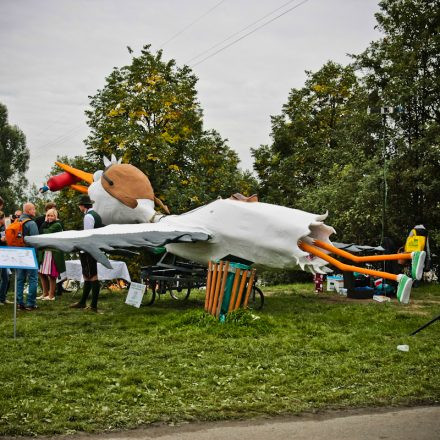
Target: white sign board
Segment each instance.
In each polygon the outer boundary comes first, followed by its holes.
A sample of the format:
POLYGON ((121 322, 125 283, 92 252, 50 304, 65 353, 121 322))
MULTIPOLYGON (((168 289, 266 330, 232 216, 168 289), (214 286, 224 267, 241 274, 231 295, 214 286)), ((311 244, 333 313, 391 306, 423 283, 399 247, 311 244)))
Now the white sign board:
MULTIPOLYGON (((38 269, 38 264, 34 248, 16 247, 0 246, 0 268, 19 269, 38 269)), ((14 316, 13 320, 14 324, 14 340, 16 337, 16 328, 17 306, 17 275, 15 275, 14 311, 14 316)))
POLYGON ((38 263, 36 257, 35 249, 33 248, 0 246, 0 268, 23 269, 38 269, 38 263))
POLYGON ((138 283, 132 282, 129 289, 125 303, 133 306, 139 308, 142 302, 143 296, 147 285, 138 283))

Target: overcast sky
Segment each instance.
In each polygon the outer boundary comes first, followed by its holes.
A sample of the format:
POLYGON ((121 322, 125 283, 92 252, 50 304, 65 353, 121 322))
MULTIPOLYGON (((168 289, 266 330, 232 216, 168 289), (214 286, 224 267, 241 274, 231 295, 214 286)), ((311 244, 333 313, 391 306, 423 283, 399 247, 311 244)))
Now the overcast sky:
POLYGON ((88 97, 104 86, 105 79, 113 68, 129 64, 131 59, 126 47, 130 46, 138 56, 143 45, 151 43, 154 50, 164 48, 164 59, 174 58, 178 65, 189 64, 199 79, 197 86, 206 129, 216 129, 241 158, 241 168, 252 169, 251 148, 270 142, 270 115, 279 114, 291 89, 303 87, 306 70, 316 71, 330 59, 345 64, 350 61, 346 54, 362 52, 371 41, 380 37, 375 27, 374 13, 378 11, 377 0, 157 0, 0 0, 0 102, 8 107, 10 124, 18 125, 26 135, 31 157, 28 177, 31 183, 41 184, 59 154, 76 155, 85 153, 83 141, 89 133, 84 112, 90 102, 88 97), (203 57, 193 58, 277 9, 281 9, 210 51, 205 56, 223 47, 272 19, 273 21, 225 50, 196 65, 203 57), (297 6, 279 18, 273 18, 297 6))

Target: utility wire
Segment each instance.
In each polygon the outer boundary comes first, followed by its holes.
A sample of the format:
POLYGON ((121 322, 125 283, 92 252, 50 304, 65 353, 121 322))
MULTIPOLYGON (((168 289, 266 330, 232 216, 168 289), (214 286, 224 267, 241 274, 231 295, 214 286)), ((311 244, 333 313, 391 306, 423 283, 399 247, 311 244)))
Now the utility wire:
POLYGON ((84 128, 84 124, 81 124, 74 127, 62 135, 61 135, 54 139, 43 144, 38 146, 37 149, 40 150, 44 149, 46 151, 41 151, 40 153, 33 155, 34 158, 37 157, 47 154, 47 149, 52 147, 59 143, 68 139, 74 135, 77 132, 84 128))
POLYGON ((159 46, 162 48, 167 44, 176 38, 203 18, 223 3, 226 0, 222 0, 219 2, 211 8, 206 12, 197 18, 188 25, 179 31, 159 46))
POLYGON ((275 17, 259 26, 253 30, 238 38, 227 45, 218 50, 204 58, 198 62, 190 66, 192 68, 200 64, 228 48, 250 35, 269 24, 279 18, 291 11, 306 3, 309 0, 304 0, 275 17))
POLYGON ((277 8, 271 11, 259 19, 250 24, 236 32, 232 34, 223 40, 195 56, 188 60, 185 64, 188 64, 193 61, 209 52, 213 49, 221 45, 237 35, 252 27, 263 20, 296 0, 289 0, 289 1, 285 3, 277 8))

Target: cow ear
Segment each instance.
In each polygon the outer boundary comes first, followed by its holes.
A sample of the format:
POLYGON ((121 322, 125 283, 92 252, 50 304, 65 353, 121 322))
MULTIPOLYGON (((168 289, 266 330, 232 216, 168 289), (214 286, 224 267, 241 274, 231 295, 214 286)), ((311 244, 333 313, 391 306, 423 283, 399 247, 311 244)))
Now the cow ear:
POLYGON ((111 161, 105 156, 103 158, 104 167, 106 168, 110 166, 111 165, 111 161))

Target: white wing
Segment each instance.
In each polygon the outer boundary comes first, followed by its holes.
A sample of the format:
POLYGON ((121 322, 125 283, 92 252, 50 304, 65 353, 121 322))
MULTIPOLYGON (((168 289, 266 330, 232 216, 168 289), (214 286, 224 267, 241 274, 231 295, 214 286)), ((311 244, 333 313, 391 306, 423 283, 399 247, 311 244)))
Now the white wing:
POLYGON ((29 245, 36 248, 55 248, 65 252, 84 251, 88 253, 105 266, 111 268, 110 263, 104 253, 111 251, 132 247, 151 247, 163 246, 170 243, 191 243, 210 240, 212 234, 204 228, 187 226, 182 227, 159 223, 144 223, 138 224, 109 225, 103 228, 79 231, 66 231, 57 233, 26 237, 25 241, 29 245))

